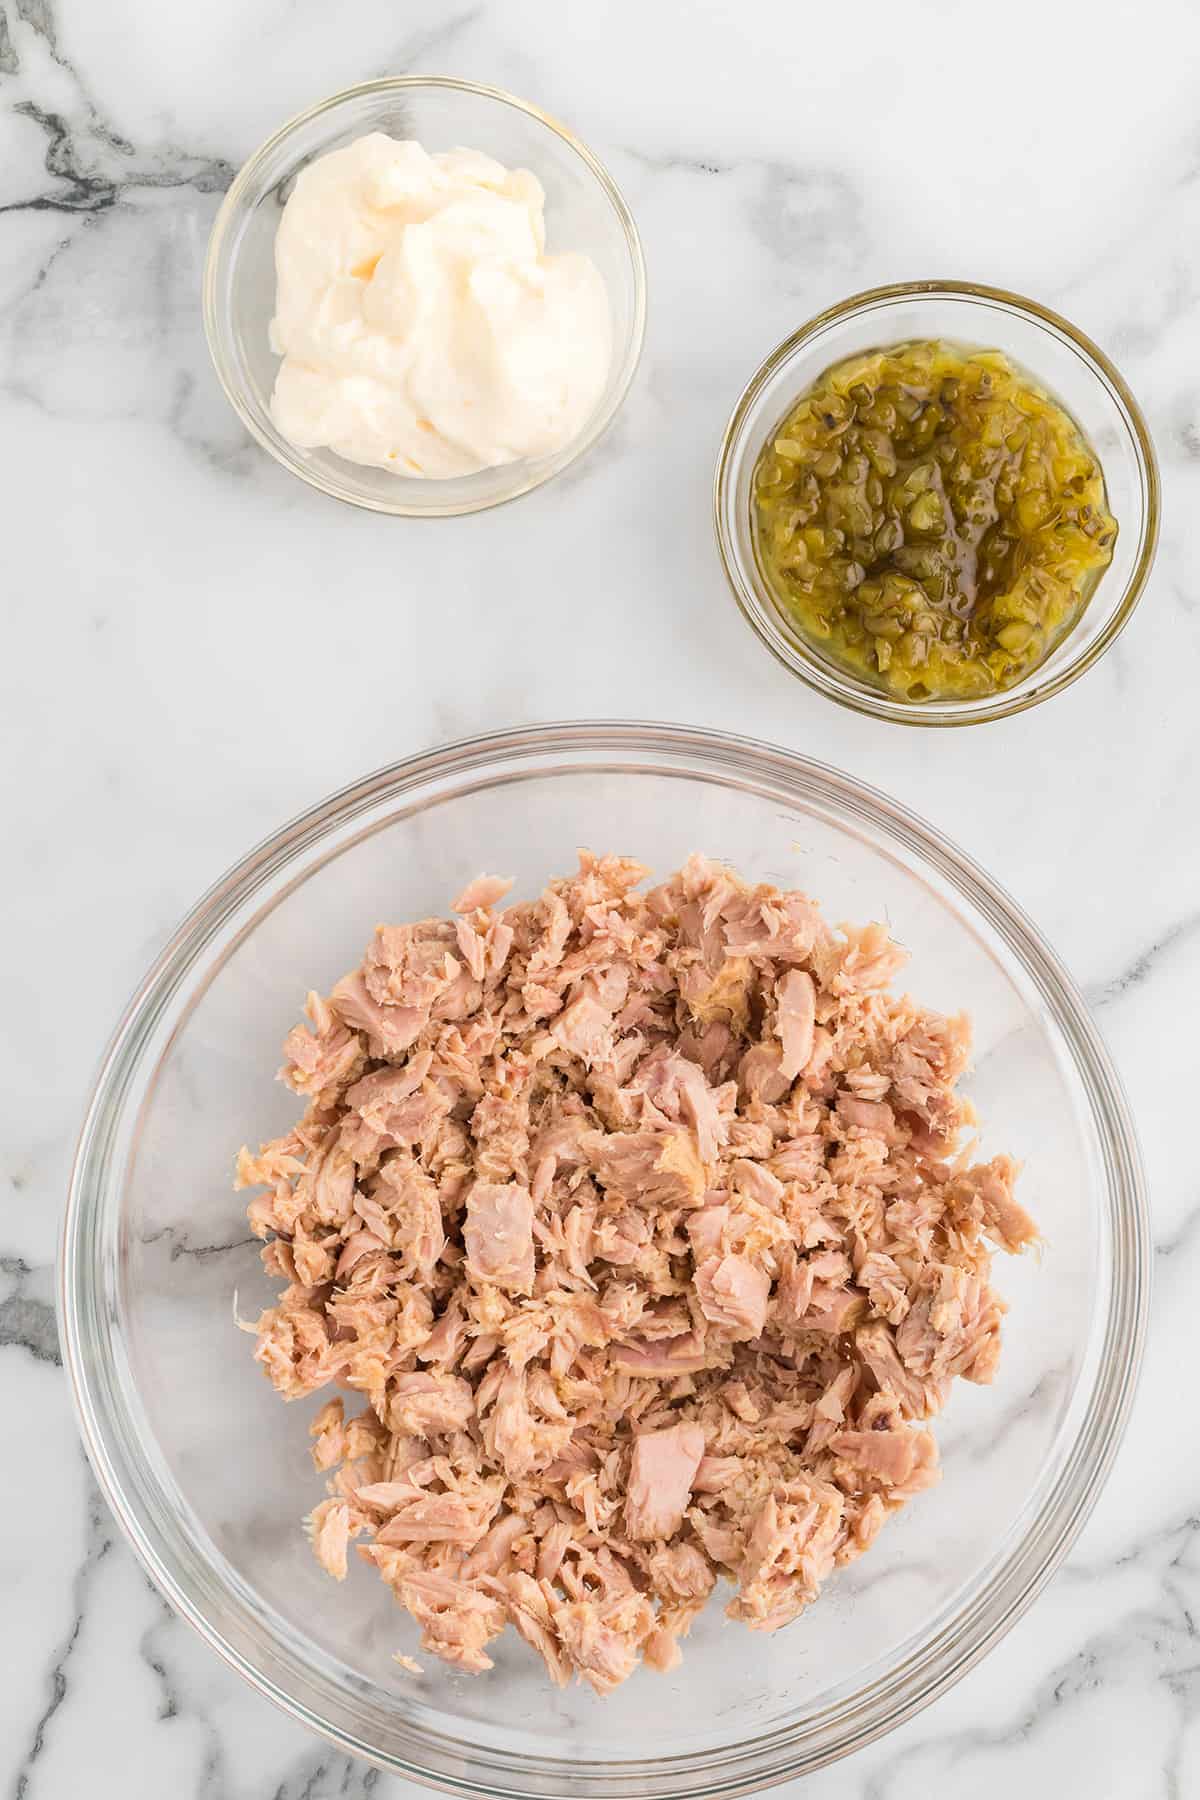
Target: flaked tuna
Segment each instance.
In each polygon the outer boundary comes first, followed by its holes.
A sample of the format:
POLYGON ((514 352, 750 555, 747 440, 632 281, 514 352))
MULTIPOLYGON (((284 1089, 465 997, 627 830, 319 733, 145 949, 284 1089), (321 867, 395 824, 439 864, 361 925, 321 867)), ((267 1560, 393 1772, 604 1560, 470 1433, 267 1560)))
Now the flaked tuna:
POLYGON ((708 1183, 695 1139, 691 1132, 678 1129, 626 1131, 592 1134, 585 1142, 594 1175, 606 1193, 644 1208, 699 1205, 708 1183))
POLYGON ((279 1297, 255 1324, 257 1361, 285 1399, 339 1388, 311 1421, 312 1458, 329 1491, 308 1517, 314 1555, 340 1581, 354 1547, 419 1623, 423 1647, 466 1673, 487 1672, 491 1640, 511 1625, 559 1684, 579 1678, 604 1695, 638 1667, 676 1668, 689 1627, 722 1580, 733 1585, 729 1616, 770 1632, 798 1617, 834 1570, 867 1550, 890 1515, 939 1475, 930 1420, 958 1378, 989 1381, 999 1354, 1003 1305, 991 1287, 991 1246, 1014 1252, 1035 1242, 1036 1226, 1013 1196, 1017 1166, 1005 1155, 972 1166, 959 1143, 974 1115, 955 1089, 969 1054, 968 1027, 888 991, 904 957, 881 925, 831 930, 805 895, 750 885, 702 856, 647 892, 638 863, 583 852, 577 872, 529 903, 505 904, 511 883, 484 875, 459 894, 452 918, 378 927, 360 967, 320 997, 285 1041, 283 1078, 309 1109, 286 1136, 238 1159, 238 1185, 256 1188, 247 1213, 279 1297))
POLYGON ((467 1270, 476 1281, 484 1285, 491 1284, 511 1294, 529 1294, 534 1285, 533 1204, 529 1190, 515 1183, 475 1182, 468 1195, 463 1236, 467 1270))
POLYGON ((776 984, 777 1031, 781 1045, 780 1074, 790 1081, 803 1072, 811 1058, 814 1045, 816 991, 812 976, 801 969, 790 969, 776 984))
POLYGON ((760 1338, 765 1322, 771 1284, 769 1273, 742 1255, 712 1256, 700 1264, 695 1270, 695 1287, 701 1310, 710 1324, 740 1340, 748 1341, 760 1338))
POLYGON ((469 882, 452 904, 452 911, 461 914, 469 913, 477 909, 491 909, 510 892, 514 884, 512 879, 485 875, 481 875, 469 882))
POLYGON ((625 1523, 629 1536, 636 1540, 658 1539, 669 1540, 676 1534, 689 1499, 693 1480, 705 1450, 704 1432, 698 1424, 685 1424, 640 1434, 635 1438, 625 1501, 625 1523))

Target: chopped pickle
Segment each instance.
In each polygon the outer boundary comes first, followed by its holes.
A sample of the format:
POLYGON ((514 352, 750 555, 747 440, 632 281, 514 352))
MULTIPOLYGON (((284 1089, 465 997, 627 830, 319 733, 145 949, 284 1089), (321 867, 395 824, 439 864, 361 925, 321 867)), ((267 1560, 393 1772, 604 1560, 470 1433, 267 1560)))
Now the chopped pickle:
POLYGON ((829 369, 799 400, 761 453, 752 481, 757 551, 765 577, 787 617, 821 654, 899 699, 912 701, 985 695, 1010 688, 1039 665, 1077 622, 1112 555, 1118 525, 1108 510, 1102 470, 1076 423, 1054 399, 997 351, 974 350, 943 341, 912 341, 856 356, 829 369))

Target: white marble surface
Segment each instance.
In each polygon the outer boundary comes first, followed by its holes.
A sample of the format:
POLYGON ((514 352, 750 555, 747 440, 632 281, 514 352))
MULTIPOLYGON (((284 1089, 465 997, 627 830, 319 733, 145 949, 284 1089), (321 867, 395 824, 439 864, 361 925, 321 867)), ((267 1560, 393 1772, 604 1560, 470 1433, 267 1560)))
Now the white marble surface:
POLYGON ((320 794, 375 765, 463 732, 561 715, 645 715, 749 730, 856 770, 927 813, 1003 879, 1059 946, 1098 1007, 1139 1115, 1154 1197, 1158 1284, 1147 1366, 1133 1424, 1107 1491, 1067 1565, 1003 1645, 948 1696, 882 1744, 808 1782, 805 1800, 909 1800, 946 1786, 984 1800, 1069 1790, 1139 1800, 1200 1795, 1200 1456, 1191 1387, 1200 1213, 1192 1130, 1200 967, 1197 557, 1200 553, 1200 140, 1195 103, 1200 17, 1186 0, 1090 10, 1017 0, 1000 10, 918 0, 828 8, 702 0, 689 7, 367 1, 340 10, 309 0, 186 6, 131 0, 9 0, 0 7, 0 456, 4 473, 4 906, 0 1379, 9 1450, 0 1487, 0 1775, 14 1800, 398 1798, 404 1785, 332 1754, 239 1683, 159 1601, 100 1503, 78 1444, 56 1346, 51 1267, 72 1140, 100 1045, 137 976, 196 893, 250 843, 320 794), (759 649, 726 595, 707 523, 712 462, 725 414, 758 356, 817 307, 874 281, 954 274, 1022 289, 1065 311, 1115 354, 1148 409, 1162 458, 1167 514, 1157 570, 1138 617, 1102 667, 1050 706, 1002 726, 942 737, 870 725, 805 694, 759 649), (553 490, 466 522, 408 525, 344 510, 294 483, 245 440, 215 387, 201 337, 197 286, 206 232, 231 170, 280 119, 336 84, 399 70, 460 73, 518 90, 571 122, 613 167, 642 225, 652 316, 641 375, 615 434, 553 490))

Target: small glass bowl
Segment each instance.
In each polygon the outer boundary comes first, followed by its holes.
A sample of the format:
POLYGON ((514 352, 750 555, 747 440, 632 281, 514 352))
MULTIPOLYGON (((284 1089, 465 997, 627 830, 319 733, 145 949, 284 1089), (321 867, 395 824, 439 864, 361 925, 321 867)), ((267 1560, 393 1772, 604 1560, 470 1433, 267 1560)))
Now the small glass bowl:
POLYGON ((1014 715, 1061 691, 1098 660, 1123 630, 1143 590, 1153 561, 1159 526, 1159 478, 1153 446, 1143 415, 1122 377, 1100 349, 1067 321, 1033 301, 975 284, 927 281, 886 286, 854 296, 820 314, 777 347, 754 374, 732 414, 719 454, 713 494, 718 547, 735 597, 746 620, 777 659, 813 689, 863 714, 908 725, 956 727, 1014 715), (752 517, 752 478, 760 453, 797 399, 830 367, 853 354, 912 339, 941 339, 1004 352, 1061 402, 1080 427, 1101 462, 1118 534, 1113 556, 1080 620, 1042 663, 1014 687, 988 696, 915 702, 899 700, 826 660, 786 617, 758 561, 752 517))
POLYGON ((203 313, 210 354, 226 396, 248 430, 279 463, 321 492, 370 510, 400 516, 452 516, 479 511, 529 492, 566 468, 601 438, 625 398, 640 358, 645 322, 645 271, 639 236, 627 205, 605 167, 566 128, 530 104, 497 89, 446 77, 404 76, 364 83, 334 95, 287 122, 248 159, 229 189, 212 228, 204 274, 203 313), (267 339, 275 300, 274 244, 280 216, 299 172, 312 160, 373 130, 419 141, 433 151, 462 146, 483 151, 509 167, 529 167, 545 189, 548 244, 552 252, 577 251, 589 255, 605 280, 612 312, 613 356, 605 389, 586 428, 559 453, 448 479, 416 479, 357 465, 324 448, 300 449, 281 435, 270 413, 270 399, 279 362, 267 339))

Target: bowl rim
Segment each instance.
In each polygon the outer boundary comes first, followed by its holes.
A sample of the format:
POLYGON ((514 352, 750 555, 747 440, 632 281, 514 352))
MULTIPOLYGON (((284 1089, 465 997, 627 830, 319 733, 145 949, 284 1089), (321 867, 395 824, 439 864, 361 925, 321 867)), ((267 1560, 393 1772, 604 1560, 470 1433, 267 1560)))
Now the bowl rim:
POLYGON ((888 284, 857 292, 816 314, 772 349, 745 384, 726 425, 718 454, 713 485, 713 511, 718 550, 726 578, 743 618, 779 663, 817 692, 863 715, 913 727, 951 728, 989 722, 1018 714, 1063 691, 1104 656, 1126 626, 1145 588, 1156 554, 1161 518, 1161 483, 1153 441, 1142 409, 1111 358, 1087 335, 1059 313, 1035 300, 1004 289, 955 279, 924 279, 888 284), (787 361, 832 326, 903 300, 932 300, 942 296, 975 301, 1026 317, 1066 341, 1124 411, 1141 477, 1143 496, 1140 553, 1121 597, 1103 631, 1052 678, 1023 693, 1016 690, 958 702, 947 700, 916 704, 877 694, 821 659, 800 637, 785 634, 766 595, 742 577, 734 530, 736 499, 730 474, 761 391, 787 361))
POLYGON ((974 861, 932 826, 882 792, 819 761, 748 736, 650 721, 601 720, 542 724, 469 737, 395 762, 343 787, 264 838, 208 889, 165 945, 131 998, 104 1053, 84 1116, 72 1167, 60 1243, 58 1290, 64 1362, 83 1441, 102 1492, 142 1565, 167 1600, 250 1685, 341 1750, 452 1794, 531 1797, 703 1800, 748 1793, 808 1773, 870 1743, 929 1704, 978 1662, 1026 1610, 1066 1554, 1096 1502, 1122 1438, 1135 1393, 1148 1321, 1152 1262, 1147 1195, 1136 1131, 1119 1076, 1083 997, 1059 959, 1023 911, 974 861), (1103 1150, 1112 1239, 1110 1292, 1087 1405, 1039 1517, 943 1630, 825 1714, 711 1750, 613 1765, 472 1749, 414 1727, 417 1748, 442 1756, 440 1765, 377 1749, 288 1692, 228 1639, 203 1605, 185 1591, 168 1546, 143 1529, 121 1473, 130 1460, 104 1404, 104 1372, 92 1356, 80 1308, 94 1303, 101 1272, 90 1252, 91 1234, 115 1185, 107 1161, 109 1131, 137 1073, 146 1032, 224 923, 274 875, 373 806, 439 778, 523 768, 627 768, 637 755, 657 756, 704 775, 741 773, 811 791, 912 848, 999 932, 1070 1045, 1103 1150))
POLYGON ((412 518, 460 517, 497 508, 539 488, 574 464, 607 433, 628 396, 644 347, 647 306, 646 266, 640 235, 631 210, 614 178, 593 151, 563 123, 540 107, 501 88, 449 75, 412 75, 386 76, 345 87, 291 116, 253 150, 236 173, 219 206, 209 234, 202 279, 202 317, 210 358, 224 395, 249 435, 282 467, 319 492, 344 503, 385 516, 412 518), (225 317, 218 279, 240 207, 262 164, 298 131, 333 110, 372 95, 421 89, 448 90, 509 106, 548 129, 583 163, 603 192, 613 210, 626 245, 633 281, 633 314, 618 380, 608 405, 596 411, 585 430, 552 458, 518 460, 511 468, 526 472, 510 490, 489 498, 437 500, 434 490, 455 484, 430 480, 430 502, 417 504, 359 493, 309 466, 280 435, 267 432, 246 402, 224 340, 225 317))

